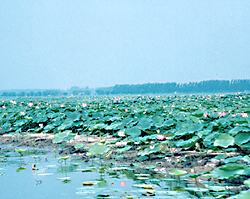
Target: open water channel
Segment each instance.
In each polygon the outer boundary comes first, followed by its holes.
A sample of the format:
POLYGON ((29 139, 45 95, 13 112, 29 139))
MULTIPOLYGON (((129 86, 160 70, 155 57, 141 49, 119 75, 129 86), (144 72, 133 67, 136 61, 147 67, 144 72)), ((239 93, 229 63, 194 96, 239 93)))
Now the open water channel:
POLYGON ((154 198, 183 198, 212 198, 206 190, 202 188, 197 188, 194 182, 182 179, 180 180, 171 178, 163 173, 153 172, 150 167, 145 169, 139 169, 134 166, 130 167, 125 165, 117 165, 113 164, 105 165, 98 159, 93 159, 93 161, 86 162, 76 155, 73 155, 69 158, 65 160, 61 159, 53 150, 41 150, 27 149, 23 152, 20 152, 1 147, 0 154, 0 198, 2 199, 43 198, 49 199, 60 198, 62 199, 67 198, 154 198), (192 189, 196 190, 196 194, 191 194, 192 189))

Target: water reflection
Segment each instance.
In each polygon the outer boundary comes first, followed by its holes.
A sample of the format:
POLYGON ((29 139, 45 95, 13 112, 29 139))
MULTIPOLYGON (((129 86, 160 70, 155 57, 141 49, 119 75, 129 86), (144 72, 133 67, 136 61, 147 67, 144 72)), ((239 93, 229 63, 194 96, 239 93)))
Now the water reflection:
POLYGON ((19 152, 12 150, 2 150, 0 152, 0 185, 1 187, 0 198, 73 198, 77 197, 92 198, 146 198, 149 196, 153 198, 198 198, 185 190, 185 188, 191 186, 185 179, 180 180, 171 178, 165 174, 154 171, 150 169, 140 169, 137 167, 130 167, 125 165, 119 166, 110 164, 105 165, 97 159, 87 162, 82 161, 76 154, 66 160, 56 156, 53 150, 25 150, 20 156, 19 152))

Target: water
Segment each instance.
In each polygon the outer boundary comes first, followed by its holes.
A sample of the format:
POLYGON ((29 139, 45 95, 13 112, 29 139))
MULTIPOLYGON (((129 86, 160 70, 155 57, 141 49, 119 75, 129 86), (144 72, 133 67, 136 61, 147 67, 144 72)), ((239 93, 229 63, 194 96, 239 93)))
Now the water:
MULTIPOLYGON (((140 170, 133 167, 113 165, 104 165, 97 159, 85 163, 78 155, 72 155, 68 160, 61 160, 53 151, 31 150, 21 153, 14 151, 7 151, 2 149, 0 152, 0 188, 0 199, 16 198, 20 199, 25 198, 44 198, 48 199, 53 198, 124 198, 148 198, 150 195, 150 198, 198 198, 185 190, 185 188, 196 186, 191 182, 180 180, 172 179, 164 174, 158 173, 153 173, 150 169, 140 170), (146 184, 152 186, 151 189, 145 189, 146 184)), ((205 196, 206 190, 203 194, 205 196)))

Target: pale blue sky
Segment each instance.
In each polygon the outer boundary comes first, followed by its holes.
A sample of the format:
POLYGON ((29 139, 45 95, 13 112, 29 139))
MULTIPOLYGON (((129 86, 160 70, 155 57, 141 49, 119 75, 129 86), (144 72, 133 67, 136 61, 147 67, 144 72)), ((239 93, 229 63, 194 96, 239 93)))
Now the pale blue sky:
POLYGON ((208 1, 196 0, 118 0, 38 0, 18 0, 8 1, 0 1, 0 90, 7 89, 49 89, 53 88, 66 89, 75 86, 83 87, 88 86, 92 88, 110 86, 117 84, 130 84, 154 82, 182 82, 199 81, 213 79, 250 79, 250 0, 212 0, 208 1))

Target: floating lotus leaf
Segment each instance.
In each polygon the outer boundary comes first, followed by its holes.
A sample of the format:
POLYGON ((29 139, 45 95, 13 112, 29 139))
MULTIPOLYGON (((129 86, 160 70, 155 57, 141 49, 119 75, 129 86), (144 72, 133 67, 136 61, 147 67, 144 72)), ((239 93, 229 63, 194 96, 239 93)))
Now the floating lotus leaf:
POLYGON ((246 162, 250 163, 250 157, 246 155, 246 156, 243 157, 243 160, 246 162))
POLYGON ((130 199, 138 198, 137 197, 137 195, 127 195, 129 196, 125 196, 125 198, 130 199))
POLYGON ((241 175, 244 174, 244 169, 227 170, 223 169, 225 170, 219 168, 215 168, 214 170, 210 172, 211 175, 216 178, 223 179, 230 179, 237 175, 241 175))
POLYGON ((76 149, 81 148, 84 146, 82 143, 78 143, 80 144, 77 144, 74 146, 76 149))
POLYGON ((171 175, 177 176, 181 176, 187 174, 187 172, 183 170, 175 169, 172 170, 168 173, 171 175))
POLYGON ((244 169, 244 166, 240 165, 241 164, 232 163, 228 163, 228 164, 221 166, 221 168, 219 169, 231 171, 234 170, 244 169))
POLYGON ((208 189, 212 191, 219 192, 225 191, 227 189, 223 186, 207 186, 208 189))
POLYGON ((151 120, 148 118, 142 118, 137 125, 137 127, 141 129, 142 130, 150 129, 153 124, 151 120))
POLYGON ((245 143, 249 141, 250 141, 250 132, 248 133, 247 133, 241 132, 243 133, 239 133, 235 136, 234 140, 235 139, 236 144, 238 144, 240 146, 245 143))
POLYGON ((235 127, 229 131, 229 134, 234 135, 236 135, 240 132, 250 132, 250 129, 242 126, 237 126, 235 127))
POLYGON ((239 199, 249 199, 250 197, 250 193, 241 193, 235 196, 234 197, 234 198, 239 199))
POLYGON ((21 171, 26 170, 26 168, 22 167, 21 167, 17 169, 16 172, 20 172, 21 171))
POLYGON ((234 144, 234 138, 229 135, 225 133, 221 134, 219 134, 219 135, 215 141, 214 144, 214 146, 220 146, 226 148, 229 146, 234 144))
POLYGON ((76 112, 67 112, 65 113, 67 117, 67 118, 73 121, 76 121, 80 119, 81 115, 80 113, 76 112))
POLYGON ((162 126, 164 127, 168 127, 173 126, 175 125, 175 121, 171 119, 169 119, 165 121, 162 126))
POLYGON ((90 182, 83 182, 83 186, 92 186, 98 184, 98 182, 96 181, 92 181, 90 182))
POLYGON ((20 153, 27 151, 25 149, 17 148, 14 150, 20 153))
POLYGON ((108 152, 110 148, 110 147, 105 146, 107 145, 100 144, 98 144, 93 146, 89 149, 89 153, 93 154, 94 155, 102 155, 104 153, 108 152))
POLYGON ((72 156, 62 156, 64 157, 60 157, 60 159, 66 160, 70 158, 72 156))
POLYGON ((133 137, 137 137, 141 135, 141 130, 137 127, 130 127, 132 128, 127 128, 125 131, 126 134, 133 137))
POLYGON ((245 186, 246 184, 249 188, 250 186, 250 179, 246 180, 244 182, 245 186))
POLYGON ((136 184, 138 185, 133 185, 133 187, 135 187, 147 189, 155 189, 156 186, 155 185, 141 184, 136 184))
POLYGON ((236 162, 242 159, 244 157, 242 156, 235 156, 237 157, 232 157, 228 158, 223 161, 225 163, 231 163, 236 162))

